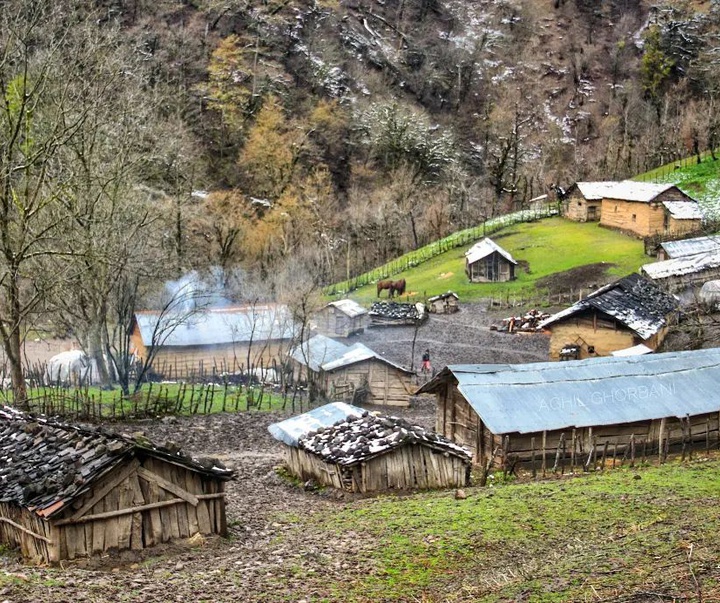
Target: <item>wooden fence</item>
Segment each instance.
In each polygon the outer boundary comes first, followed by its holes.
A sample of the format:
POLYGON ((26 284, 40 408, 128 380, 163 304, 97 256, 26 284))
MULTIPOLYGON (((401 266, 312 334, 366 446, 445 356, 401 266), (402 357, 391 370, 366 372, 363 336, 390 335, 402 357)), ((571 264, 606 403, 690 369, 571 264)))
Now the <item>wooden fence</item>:
POLYGON ((323 293, 329 296, 343 296, 349 292, 374 282, 405 271, 450 250, 460 247, 464 247, 506 227, 517 223, 530 222, 559 214, 557 204, 551 204, 546 206, 520 211, 490 219, 475 227, 454 233, 433 243, 406 254, 384 265, 350 279, 324 288, 323 293))

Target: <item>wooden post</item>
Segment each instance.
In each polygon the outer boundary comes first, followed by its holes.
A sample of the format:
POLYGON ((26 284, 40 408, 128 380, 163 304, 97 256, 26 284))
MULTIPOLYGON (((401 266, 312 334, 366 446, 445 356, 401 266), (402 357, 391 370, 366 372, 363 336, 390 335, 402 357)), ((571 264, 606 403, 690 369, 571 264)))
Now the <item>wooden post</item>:
POLYGON ((531 467, 533 479, 537 477, 536 465, 535 444, 535 438, 532 436, 530 446, 531 444, 531 467))
POLYGON ((604 445, 602 460, 602 466, 603 470, 605 469, 606 465, 606 461, 609 444, 610 443, 607 439, 604 445))
POLYGON ((660 422, 658 437, 658 448, 659 462, 662 463, 664 462, 664 441, 666 425, 666 418, 662 418, 660 422))
POLYGON ((708 453, 710 448, 710 420, 708 417, 706 420, 706 453, 708 453))
POLYGON ((633 432, 630 437, 630 467, 634 467, 635 459, 635 437, 633 432))
POLYGON ((558 446, 556 451, 555 460, 554 464, 552 468, 552 473, 556 473, 558 465, 560 461, 560 457, 561 451, 564 446, 564 431, 560 435, 558 446))
POLYGON ((542 438, 542 455, 541 470, 544 478, 546 474, 546 445, 547 431, 543 431, 542 438))
POLYGON ((613 453, 612 468, 614 469, 616 466, 617 446, 617 441, 615 441, 613 445, 613 453))
POLYGON ((576 428, 573 428, 572 434, 571 449, 570 467, 571 473, 575 473, 575 457, 577 437, 576 436, 576 428))

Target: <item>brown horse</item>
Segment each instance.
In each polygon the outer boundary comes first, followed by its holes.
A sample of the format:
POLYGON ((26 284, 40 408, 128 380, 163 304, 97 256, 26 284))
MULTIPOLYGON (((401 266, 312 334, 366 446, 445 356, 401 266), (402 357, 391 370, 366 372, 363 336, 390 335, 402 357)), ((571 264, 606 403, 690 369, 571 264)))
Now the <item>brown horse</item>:
POLYGON ((389 292, 389 296, 392 298, 396 295, 400 296, 404 294, 406 286, 406 282, 405 279, 400 279, 400 280, 392 282, 389 292))
POLYGON ((389 280, 381 280, 377 282, 377 297, 381 297, 380 296, 381 291, 387 289, 389 293, 389 297, 392 297, 392 293, 393 281, 389 280))

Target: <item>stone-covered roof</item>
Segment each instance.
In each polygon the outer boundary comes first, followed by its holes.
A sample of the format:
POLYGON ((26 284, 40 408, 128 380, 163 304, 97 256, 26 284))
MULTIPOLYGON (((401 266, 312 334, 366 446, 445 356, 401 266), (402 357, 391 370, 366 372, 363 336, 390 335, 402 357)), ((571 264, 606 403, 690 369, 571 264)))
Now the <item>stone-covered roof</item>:
POLYGON ((473 456, 469 450, 436 433, 419 426, 411 424, 402 418, 365 412, 361 417, 350 416, 326 428, 320 428, 299 439, 298 444, 300 448, 320 456, 325 462, 349 466, 365 461, 406 445, 421 445, 430 447, 442 453, 450 454, 469 462, 473 456))
POLYGON ((0 502, 14 504, 31 510, 41 517, 50 517, 87 492, 97 480, 121 464, 136 456, 153 456, 198 472, 221 479, 230 479, 233 473, 214 458, 193 459, 184 454, 173 444, 158 446, 145 439, 135 439, 103 429, 69 425, 43 417, 35 417, 6 406, 0 406, 0 502))
POLYGON ((666 317, 677 308, 677 300, 662 290, 650 280, 637 274, 631 274, 592 293, 572 306, 553 315, 538 325, 541 329, 590 309, 595 309, 613 318, 646 340, 667 325, 666 317))

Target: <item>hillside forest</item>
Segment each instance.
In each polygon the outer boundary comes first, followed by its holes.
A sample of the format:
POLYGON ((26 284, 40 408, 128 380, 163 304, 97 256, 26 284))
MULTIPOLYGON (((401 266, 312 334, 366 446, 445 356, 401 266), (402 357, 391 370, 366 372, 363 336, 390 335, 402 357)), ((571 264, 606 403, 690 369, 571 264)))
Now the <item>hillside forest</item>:
POLYGON ((720 130, 720 3, 715 1, 575 0, 200 0, 60 0, 50 3, 3 0, 0 15, 0 334, 18 399, 23 398, 22 340, 29 333, 71 334, 104 367, 127 352, 132 315, 138 308, 168 308, 167 283, 193 275, 234 303, 271 299, 303 305, 320 286, 363 271, 459 229, 526 206, 529 200, 581 179, 623 179, 682 157, 715 162, 720 130))

